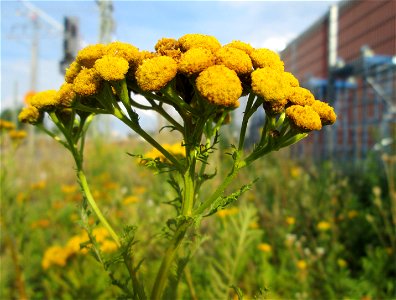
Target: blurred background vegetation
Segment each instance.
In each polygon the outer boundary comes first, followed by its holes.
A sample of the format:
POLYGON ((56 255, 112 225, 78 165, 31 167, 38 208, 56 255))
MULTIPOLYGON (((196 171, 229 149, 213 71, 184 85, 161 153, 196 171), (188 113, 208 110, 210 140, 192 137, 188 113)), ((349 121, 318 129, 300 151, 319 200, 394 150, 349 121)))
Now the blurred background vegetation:
MULTIPOLYGON (((236 291, 231 286, 239 288, 247 298, 268 299, 390 299, 395 297, 396 256, 395 211, 394 169, 396 157, 373 152, 364 160, 348 165, 338 164, 336 160, 315 163, 307 157, 301 160, 291 160, 288 150, 266 156, 253 168, 244 170, 231 190, 258 178, 251 191, 246 193, 230 208, 221 211, 206 220, 195 238, 190 264, 182 276, 181 285, 177 292, 180 299, 224 299, 236 297, 236 291)), ((99 263, 89 254, 72 244, 74 239, 84 233, 79 221, 79 207, 82 197, 75 179, 72 160, 64 149, 44 135, 21 137, 16 135, 2 123, 1 138, 1 235, 0 252, 1 258, 0 299, 115 299, 118 292, 99 263), (56 259, 48 260, 48 252, 57 250, 56 259)), ((167 183, 168 174, 155 174, 126 153, 142 154, 152 150, 135 137, 112 141, 100 134, 89 137, 86 152, 86 168, 93 193, 105 213, 119 231, 126 225, 138 225, 136 250, 138 257, 145 259, 140 271, 150 287, 163 250, 164 224, 174 214, 173 207, 165 203, 175 196, 167 183)), ((230 161, 229 156, 225 154, 230 143, 228 129, 222 131, 225 140, 219 147, 219 154, 209 166, 223 176, 230 161)), ((109 256, 114 249, 109 245, 105 246, 103 236, 103 252, 109 256)), ((204 190, 210 190, 210 185, 216 185, 216 176, 204 190)), ((91 215, 91 222, 94 227, 97 220, 91 215)))

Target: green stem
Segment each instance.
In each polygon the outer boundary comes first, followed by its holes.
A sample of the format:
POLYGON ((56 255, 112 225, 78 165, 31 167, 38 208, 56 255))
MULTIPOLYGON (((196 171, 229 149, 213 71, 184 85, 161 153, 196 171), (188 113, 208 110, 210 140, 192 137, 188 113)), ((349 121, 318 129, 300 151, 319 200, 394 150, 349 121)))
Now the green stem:
POLYGON ((183 240, 186 233, 187 227, 182 225, 175 234, 175 236, 171 244, 166 251, 165 255, 163 259, 159 270, 156 277, 152 291, 150 299, 153 300, 160 300, 166 285, 170 268, 177 254, 177 252, 183 240))
POLYGON ((121 246, 120 239, 106 219, 97 205, 92 195, 85 175, 83 171, 84 170, 78 169, 77 172, 77 176, 79 180, 80 185, 83 191, 88 202, 100 221, 103 225, 108 231, 116 243, 119 248, 121 246))
POLYGON ((242 150, 244 143, 246 132, 249 116, 251 107, 252 107, 255 96, 253 93, 250 93, 246 106, 243 119, 240 133, 238 150, 242 150))
POLYGON ((202 214, 205 210, 211 206, 213 202, 217 200, 220 196, 221 197, 225 190, 228 186, 231 183, 238 173, 240 169, 246 166, 246 162, 244 161, 235 160, 234 164, 231 171, 230 172, 212 195, 199 206, 192 214, 196 216, 202 214))

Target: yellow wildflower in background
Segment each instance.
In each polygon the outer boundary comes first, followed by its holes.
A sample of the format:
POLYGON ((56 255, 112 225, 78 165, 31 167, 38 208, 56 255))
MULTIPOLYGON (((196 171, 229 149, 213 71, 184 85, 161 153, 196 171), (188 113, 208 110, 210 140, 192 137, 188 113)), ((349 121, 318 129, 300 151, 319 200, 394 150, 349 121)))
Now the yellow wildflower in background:
POLYGON ((46 250, 43 257, 42 262, 41 264, 43 269, 46 270, 52 265, 62 266, 62 267, 66 265, 67 259, 69 256, 69 252, 64 248, 60 246, 56 245, 48 248, 46 250))
POLYGON ((111 253, 117 250, 118 248, 117 244, 113 241, 109 240, 104 240, 100 245, 100 249, 105 253, 111 253))
POLYGON ((239 99, 242 93, 242 87, 241 82, 238 77, 236 73, 228 68, 222 65, 215 65, 208 68, 201 72, 196 80, 196 85, 197 89, 202 96, 211 103, 216 105, 230 107, 235 107, 239 106, 239 99))
MULTIPOLYGON (((136 194, 140 195, 145 193, 146 191, 146 187, 142 186, 137 186, 139 187, 134 187, 133 190, 133 194, 136 194)), ((184 150, 183 153, 184 155, 184 150)))
POLYGON ((77 186, 75 185, 61 185, 61 191, 66 194, 72 194, 76 192, 77 190, 77 186))
POLYGON ((50 221, 47 219, 42 219, 32 222, 30 227, 33 229, 38 228, 48 228, 50 225, 50 221))
POLYGON ((261 243, 258 245, 258 249, 263 252, 268 253, 272 252, 272 248, 271 245, 270 245, 266 243, 261 243))
POLYGON ((296 265, 299 270, 303 270, 302 271, 307 269, 307 264, 305 260, 298 260, 296 264, 296 265))
POLYGON ((295 223, 295 218, 293 217, 289 217, 291 216, 287 217, 286 218, 285 220, 288 225, 294 225, 295 223))
POLYGON ((20 140, 26 138, 27 134, 27 132, 23 130, 12 130, 8 132, 9 137, 13 140, 20 140))
POLYGON ((158 91, 161 89, 175 77, 177 73, 177 64, 175 60, 170 57, 164 56, 159 56, 144 60, 138 68, 136 72, 136 79, 139 86, 142 90, 147 91, 158 91))
MULTIPOLYGON (((170 145, 171 144, 162 144, 162 147, 169 152, 175 156, 184 157, 185 155, 185 148, 179 143, 178 143, 170 145)), ((165 157, 160 151, 155 148, 154 148, 149 152, 147 152, 144 156, 144 158, 148 159, 159 159, 164 162, 167 161, 165 157)), ((143 158, 143 161, 144 163, 144 159, 143 158)))
POLYGON ((338 259, 337 260, 337 265, 341 268, 345 268, 347 265, 347 263, 344 259, 340 258, 338 259))
POLYGON ((0 130, 11 130, 15 128, 15 124, 11 122, 6 120, 0 119, 0 130))
POLYGON ((290 173, 291 177, 296 178, 297 178, 301 175, 302 171, 302 169, 301 168, 297 166, 293 166, 292 168, 291 166, 290 173))
POLYGON ((331 228, 331 224, 329 222, 325 221, 322 221, 317 224, 317 229, 321 231, 327 231, 331 228))
POLYGON ((138 197, 134 195, 131 195, 126 197, 122 200, 122 204, 125 205, 136 203, 138 203, 140 201, 138 197))
POLYGON ((127 72, 129 68, 129 65, 127 60, 121 57, 112 56, 108 55, 104 55, 104 56, 96 61, 94 65, 95 69, 102 78, 107 81, 116 81, 124 79, 127 72))
POLYGON ((223 209, 218 211, 217 214, 220 218, 222 218, 234 215, 238 213, 239 211, 238 207, 231 207, 233 208, 229 208, 223 209))
POLYGON ((352 219, 358 216, 358 212, 355 210, 351 210, 350 212, 349 210, 347 214, 349 219, 352 219))
POLYGON ((40 181, 33 183, 32 183, 30 187, 32 188, 30 189, 37 190, 41 190, 45 188, 47 183, 46 182, 45 180, 40 180, 40 181))

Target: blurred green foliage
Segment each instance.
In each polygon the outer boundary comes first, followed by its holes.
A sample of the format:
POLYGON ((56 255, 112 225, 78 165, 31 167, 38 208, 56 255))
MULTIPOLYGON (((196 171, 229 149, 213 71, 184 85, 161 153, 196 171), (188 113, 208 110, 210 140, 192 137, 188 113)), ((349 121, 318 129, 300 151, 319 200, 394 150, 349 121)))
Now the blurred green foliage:
MULTIPOLYGON (((218 212, 216 216, 203 221, 202 228, 191 240, 190 252, 182 253, 178 263, 183 264, 183 259, 190 259, 190 263, 180 274, 174 269, 174 280, 181 281, 177 290, 168 289, 165 295, 170 299, 236 299, 243 296, 249 299, 390 299, 396 297, 396 268, 395 221, 392 216, 392 192, 389 188, 389 179, 381 160, 370 158, 356 166, 343 169, 334 161, 319 164, 289 160, 286 152, 271 155, 239 174, 239 184, 249 184, 254 178, 259 180, 232 207, 218 212)), ((80 191, 75 181, 71 158, 65 155, 61 146, 41 135, 35 136, 35 147, 30 149, 27 140, 16 144, 2 133, 1 186, 0 299, 115 299, 118 292, 101 266, 91 255, 82 253, 69 256, 64 266, 54 265, 45 270, 41 265, 46 250, 53 245, 66 245, 71 238, 83 231, 79 222, 80 191)), ((165 203, 178 195, 166 184, 167 174, 154 175, 126 153, 141 154, 149 150, 136 139, 109 142, 97 137, 89 139, 87 145, 87 175, 94 194, 106 215, 117 216, 111 219, 117 229, 127 225, 139 225, 135 237, 138 243, 135 256, 153 263, 141 265, 140 271, 146 283, 151 287, 164 247, 163 237, 169 229, 162 226, 173 214, 174 207, 165 203)), ((220 157, 210 166, 218 172, 226 171, 227 157, 220 157)), ((90 220, 93 227, 97 221, 91 214, 90 220)), ((228 188, 232 193, 238 186, 228 188)), ((126 271, 114 269, 115 274, 126 271)), ((209 183, 205 190, 209 192, 209 183)))

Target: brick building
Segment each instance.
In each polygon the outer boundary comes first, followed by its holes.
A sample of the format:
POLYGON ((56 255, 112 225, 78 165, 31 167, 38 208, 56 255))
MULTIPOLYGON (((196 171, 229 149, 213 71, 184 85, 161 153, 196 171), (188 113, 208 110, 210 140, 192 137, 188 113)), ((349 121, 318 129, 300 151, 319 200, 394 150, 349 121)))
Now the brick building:
POLYGON ((382 145, 385 151, 395 151, 396 140, 396 1, 372 0, 346 0, 330 7, 327 13, 288 45, 280 54, 285 63, 285 69, 296 75, 302 85, 312 90, 317 98, 329 102, 335 108, 338 118, 336 124, 319 132, 315 132, 301 142, 292 147, 292 153, 296 158, 302 155, 321 159, 335 157, 342 159, 363 158, 371 151, 382 145))

